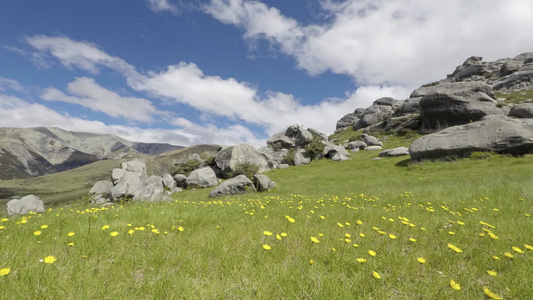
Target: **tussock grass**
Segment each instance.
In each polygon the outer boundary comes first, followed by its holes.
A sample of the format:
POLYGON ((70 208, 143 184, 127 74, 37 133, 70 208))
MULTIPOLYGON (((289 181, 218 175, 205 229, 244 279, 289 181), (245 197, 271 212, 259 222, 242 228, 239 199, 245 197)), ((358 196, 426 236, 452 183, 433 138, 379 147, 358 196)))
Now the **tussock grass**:
MULTIPOLYGON (((0 274, 9 267, 9 274, 0 277, 2 299, 37 298, 184 299, 481 299, 488 297, 483 287, 504 298, 533 299, 531 268, 533 264, 533 221, 532 158, 489 155, 483 159, 464 159, 451 162, 425 162, 411 165, 404 157, 372 160, 378 152, 361 152, 352 154, 352 160, 343 162, 319 161, 303 166, 271 171, 266 174, 278 184, 269 192, 213 199, 207 197, 209 190, 189 190, 173 195, 175 201, 167 203, 131 203, 103 208, 94 207, 56 208, 42 214, 4 219, 0 224, 0 274), (58 260, 50 265, 39 261, 53 255, 58 260), (451 280, 461 285, 459 290, 452 289, 451 280), (495 277, 486 271, 496 271, 495 277)), ((402 142, 389 141, 385 148, 400 146, 402 142)))

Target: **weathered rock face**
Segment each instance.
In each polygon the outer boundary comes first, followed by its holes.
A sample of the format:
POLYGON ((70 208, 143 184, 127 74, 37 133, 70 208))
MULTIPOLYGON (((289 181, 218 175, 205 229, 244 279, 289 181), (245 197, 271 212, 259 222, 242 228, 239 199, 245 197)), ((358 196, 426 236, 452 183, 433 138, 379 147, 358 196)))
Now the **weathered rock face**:
POLYGON ((224 178, 229 178, 235 171, 237 166, 246 163, 259 167, 259 173, 270 170, 272 166, 266 155, 260 152, 250 145, 242 144, 243 145, 232 146, 225 148, 218 152, 215 158, 216 165, 220 171, 221 176, 224 178))
POLYGON ((533 118, 533 103, 521 103, 516 105, 510 110, 509 115, 514 117, 521 118, 533 118))
POLYGON ((363 142, 369 146, 383 146, 383 143, 379 141, 376 137, 368 135, 369 134, 362 134, 361 137, 363 142))
POLYGON ((261 192, 269 190, 275 187, 276 183, 271 180, 268 176, 260 174, 256 174, 253 178, 253 182, 258 191, 261 192))
POLYGON ((336 129, 343 128, 351 127, 355 125, 363 115, 365 110, 366 109, 360 108, 358 108, 352 113, 347 114, 340 119, 338 121, 336 125, 336 129))
POLYGON ((379 156, 382 157, 393 157, 400 156, 409 155, 409 149, 405 147, 396 147, 398 148, 388 149, 381 152, 380 152, 379 156))
POLYGON ((379 105, 372 105, 365 110, 364 114, 361 118, 353 127, 354 130, 358 130, 374 124, 380 121, 385 117, 390 116, 394 114, 394 110, 391 106, 379 105))
POLYGON ((477 82, 461 82, 457 83, 444 83, 434 87, 433 91, 423 97, 420 102, 421 110, 422 131, 427 132, 431 132, 455 125, 466 124, 473 121, 477 121, 489 114, 506 114, 505 110, 496 106, 496 102, 491 87, 485 84, 477 82))
POLYGON ((162 181, 165 188, 172 190, 177 187, 177 183, 173 176, 169 174, 165 174, 162 178, 162 181))
POLYGON ((112 182, 108 180, 103 180, 96 182, 94 186, 92 188, 89 193, 89 195, 94 195, 105 194, 105 193, 109 194, 113 186, 113 182, 112 182))
POLYGON ((44 205, 41 199, 34 195, 29 195, 18 199, 14 199, 9 201, 6 208, 8 216, 19 215, 24 215, 30 213, 30 212, 41 213, 45 212, 44 205))
POLYGON ((288 127, 285 132, 280 132, 274 135, 266 141, 267 145, 275 149, 284 148, 288 149, 298 147, 302 147, 310 143, 313 139, 313 135, 309 131, 304 129, 300 126, 295 124, 288 127))
POLYGON ((520 155, 528 153, 533 153, 533 119, 514 119, 501 115, 489 115, 479 121, 468 124, 451 127, 432 134, 424 136, 414 141, 409 148, 409 152, 413 160, 430 159, 435 159, 450 156, 463 156, 475 151, 490 151, 520 155))
POLYGON ((187 177, 186 181, 186 185, 190 187, 200 188, 204 188, 214 186, 218 184, 218 181, 215 172, 209 167, 203 167, 205 168, 198 169, 194 171, 187 177))
POLYGON ((255 187, 250 179, 243 175, 240 175, 233 178, 226 180, 216 187, 210 192, 209 197, 218 197, 228 195, 243 194, 250 191, 257 191, 255 187))
POLYGON ((494 85, 494 89, 523 89, 529 87, 533 84, 533 61, 526 60, 524 64, 520 66, 521 61, 516 61, 508 65, 503 65, 507 67, 503 72, 507 75, 499 79, 494 85), (518 68, 515 70, 516 66, 518 68))

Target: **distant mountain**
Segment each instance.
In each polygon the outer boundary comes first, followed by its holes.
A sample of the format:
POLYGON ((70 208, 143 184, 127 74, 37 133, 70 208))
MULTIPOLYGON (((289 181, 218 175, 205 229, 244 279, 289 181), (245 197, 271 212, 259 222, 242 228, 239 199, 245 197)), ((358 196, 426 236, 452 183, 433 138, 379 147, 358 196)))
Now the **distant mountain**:
POLYGON ((75 132, 52 127, 37 127, 35 128, 0 128, 0 179, 28 178, 71 169, 104 159, 124 159, 135 158, 148 155, 155 155, 179 149, 184 147, 158 143, 137 143, 112 135, 75 132))

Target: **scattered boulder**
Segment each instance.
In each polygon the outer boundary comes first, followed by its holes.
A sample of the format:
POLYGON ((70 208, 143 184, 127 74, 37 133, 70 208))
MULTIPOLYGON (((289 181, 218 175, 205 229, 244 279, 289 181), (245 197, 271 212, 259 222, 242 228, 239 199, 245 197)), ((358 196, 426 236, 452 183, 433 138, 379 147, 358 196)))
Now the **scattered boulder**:
POLYGON ((358 122, 360 118, 364 115, 365 109, 362 108, 358 108, 352 113, 347 114, 340 119, 338 121, 336 125, 336 129, 352 127, 358 122))
POLYGON ((91 189, 89 193, 90 196, 95 195, 109 194, 113 186, 113 182, 108 180, 102 180, 97 182, 96 182, 94 186, 91 189))
MULTIPOLYGON (((323 152, 323 156, 330 159, 334 157, 334 156, 338 154, 347 158, 347 157, 351 155, 343 146, 336 145, 331 143, 329 143, 325 145, 323 152)), ((337 159, 339 158, 338 156, 337 159)))
POLYGON ((187 176, 183 174, 177 174, 175 175, 174 176, 174 180, 176 181, 177 187, 182 188, 186 188, 187 184, 186 185, 187 176))
POLYGON ((383 143, 379 141, 376 137, 368 135, 369 134, 362 134, 361 137, 363 142, 369 146, 383 146, 383 143))
POLYGON ((304 156, 305 150, 303 149, 297 149, 294 153, 294 166, 299 166, 310 163, 311 159, 307 157, 304 156))
POLYGON ((409 153, 413 160, 446 158, 444 157, 464 156, 477 151, 491 151, 499 153, 507 153, 516 155, 520 155, 528 153, 533 153, 533 119, 515 119, 502 115, 488 115, 481 120, 469 124, 454 126, 432 134, 426 135, 414 141, 409 148, 409 153))
POLYGON ((218 184, 218 181, 215 172, 209 167, 203 167, 205 168, 198 169, 194 171, 187 177, 186 181, 186 185, 190 187, 200 188, 204 188, 214 186, 218 184))
POLYGON ((509 113, 509 116, 520 118, 533 118, 533 103, 521 103, 516 105, 512 108, 511 109, 509 113))
POLYGON ((44 204, 41 199, 37 196, 33 195, 29 195, 24 197, 17 199, 10 200, 7 204, 6 210, 9 216, 18 215, 23 215, 27 214, 31 212, 37 213, 41 213, 45 212, 44 204))
POLYGON ((170 190, 172 190, 177 187, 177 185, 176 181, 173 176, 169 174, 165 174, 162 178, 162 180, 164 187, 170 190))
POLYGON ((400 156, 409 155, 409 149, 405 147, 398 147, 396 148, 388 149, 381 152, 380 152, 379 156, 382 157, 393 157, 400 156))
POLYGON ((261 173, 270 170, 273 165, 268 159, 268 157, 251 146, 246 144, 227 147, 218 152, 215 158, 216 166, 220 171, 220 175, 224 178, 229 178, 234 174, 239 165, 250 164, 258 167, 259 168, 258 172, 261 173))
POLYGON ((271 180, 268 176, 260 174, 256 174, 253 178, 253 182, 256 188, 259 192, 267 191, 276 186, 276 183, 271 180))
POLYGON ((297 147, 303 147, 308 144, 314 139, 312 133, 307 130, 303 129, 300 125, 295 124, 288 127, 286 131, 275 134, 266 141, 267 145, 275 149, 285 148, 289 149, 297 147))
POLYGON ((345 148, 353 151, 354 150, 362 150, 368 146, 365 142, 361 141, 355 141, 347 143, 344 146, 345 148))
POLYGON ((371 151, 382 150, 382 147, 380 146, 369 146, 364 149, 366 151, 371 151))
POLYGON ((247 177, 243 175, 239 175, 235 177, 227 180, 223 182, 217 186, 209 193, 209 197, 219 197, 228 195, 243 194, 249 191, 257 191, 251 180, 247 177))
POLYGON ((483 83, 477 82, 459 82, 455 83, 443 83, 434 87, 433 91, 422 98, 420 102, 421 110, 422 131, 427 132, 433 132, 447 127, 464 124, 479 120, 485 116, 491 114, 506 114, 505 110, 496 106, 496 101, 491 87, 483 83))

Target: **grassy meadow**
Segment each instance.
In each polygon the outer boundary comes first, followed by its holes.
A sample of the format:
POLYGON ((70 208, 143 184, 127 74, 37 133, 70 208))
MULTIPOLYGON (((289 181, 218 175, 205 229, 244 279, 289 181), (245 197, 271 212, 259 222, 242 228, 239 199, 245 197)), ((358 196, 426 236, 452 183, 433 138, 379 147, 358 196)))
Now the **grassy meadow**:
MULTIPOLYGON (((52 207, 46 213, 0 219, 0 299, 9 299, 346 299, 533 299, 533 234, 533 158, 490 155, 448 162, 428 162, 412 164, 404 157, 371 160, 380 153, 364 151, 352 154, 352 160, 341 162, 322 160, 304 166, 266 172, 278 185, 268 192, 213 199, 207 197, 209 190, 188 190, 173 195, 173 202, 115 204, 107 207, 96 207, 79 204, 68 207, 52 207)), ((398 137, 386 141, 384 149, 409 144, 410 140, 398 137)))

